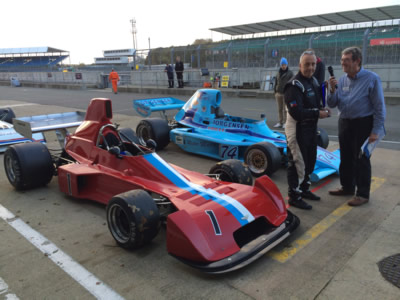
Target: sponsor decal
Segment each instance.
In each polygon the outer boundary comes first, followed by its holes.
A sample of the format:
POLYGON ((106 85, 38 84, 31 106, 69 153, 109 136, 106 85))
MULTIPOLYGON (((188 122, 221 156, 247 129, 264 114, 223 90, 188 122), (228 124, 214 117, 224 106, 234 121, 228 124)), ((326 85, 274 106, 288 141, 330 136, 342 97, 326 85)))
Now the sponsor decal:
POLYGON ((249 129, 250 127, 249 125, 245 123, 235 122, 223 120, 214 119, 213 122, 214 125, 223 127, 228 128, 246 129, 249 129))
POLYGON ((184 140, 183 136, 177 135, 175 139, 175 143, 178 144, 184 145, 182 144, 184 144, 184 140))
POLYGON ((399 45, 400 43, 400 38, 382 38, 380 39, 371 39, 370 41, 370 45, 373 46, 391 45, 399 45))

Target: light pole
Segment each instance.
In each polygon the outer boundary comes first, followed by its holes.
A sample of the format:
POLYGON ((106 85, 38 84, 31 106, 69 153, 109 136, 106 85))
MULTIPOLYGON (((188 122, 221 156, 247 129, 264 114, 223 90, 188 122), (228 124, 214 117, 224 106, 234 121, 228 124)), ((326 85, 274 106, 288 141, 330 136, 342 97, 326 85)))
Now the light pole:
POLYGON ((130 20, 132 27, 131 31, 132 29, 133 41, 133 47, 136 51, 137 49, 137 42, 136 35, 137 31, 136 26, 136 20, 134 19, 132 19, 130 20))

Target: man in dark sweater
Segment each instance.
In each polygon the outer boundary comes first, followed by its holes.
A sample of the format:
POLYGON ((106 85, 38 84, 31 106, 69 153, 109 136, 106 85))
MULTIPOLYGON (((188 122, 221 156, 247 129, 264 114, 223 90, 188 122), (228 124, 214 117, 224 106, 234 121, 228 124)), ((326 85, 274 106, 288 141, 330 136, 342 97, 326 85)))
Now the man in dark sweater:
POLYGON ((176 58, 175 69, 175 70, 178 82, 178 88, 183 88, 183 77, 184 65, 179 56, 176 58))
POLYGON ((170 64, 166 64, 165 70, 163 71, 167 73, 169 88, 173 88, 174 86, 174 80, 173 69, 171 65, 170 64))

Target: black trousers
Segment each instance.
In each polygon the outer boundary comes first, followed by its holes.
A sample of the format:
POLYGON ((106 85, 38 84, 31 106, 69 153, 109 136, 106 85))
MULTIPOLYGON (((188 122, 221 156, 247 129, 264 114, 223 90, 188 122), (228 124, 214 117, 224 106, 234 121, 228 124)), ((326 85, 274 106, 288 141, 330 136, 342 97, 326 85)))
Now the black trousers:
POLYGON ((347 190, 356 190, 356 195, 362 197, 369 199, 371 182, 371 168, 370 159, 364 155, 360 155, 362 145, 369 136, 372 130, 373 124, 373 115, 356 119, 345 119, 339 118, 339 134, 340 156, 341 161, 339 169, 340 177, 340 181, 343 188, 347 190))
POLYGON ((183 72, 176 72, 177 79, 178 81, 178 85, 179 87, 183 87, 183 72))
POLYGON ((173 75, 169 76, 171 75, 168 75, 168 81, 169 87, 172 87, 170 88, 174 87, 174 79, 173 75))

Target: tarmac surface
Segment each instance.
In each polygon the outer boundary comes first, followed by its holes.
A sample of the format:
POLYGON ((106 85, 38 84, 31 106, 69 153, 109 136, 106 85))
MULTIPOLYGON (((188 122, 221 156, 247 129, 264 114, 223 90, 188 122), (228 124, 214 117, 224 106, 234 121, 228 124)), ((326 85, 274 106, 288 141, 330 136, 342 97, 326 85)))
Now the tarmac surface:
MULTIPOLYGON (((331 197, 327 191, 339 186, 338 175, 333 175, 313 185, 312 190, 323 198, 320 202, 308 201, 314 206, 310 212, 288 207, 301 221, 301 225, 291 236, 255 262, 242 269, 227 274, 215 275, 204 274, 183 264, 167 254, 165 228, 161 231, 150 245, 135 251, 127 251, 117 246, 107 229, 104 206, 88 201, 75 199, 62 194, 58 189, 57 178, 53 179, 47 187, 21 192, 15 191, 9 183, 1 166, 0 169, 0 299, 173 299, 400 299, 400 289, 383 278, 377 264, 386 257, 400 253, 400 206, 399 196, 400 168, 399 151, 398 147, 386 147, 383 142, 375 151, 372 157, 373 179, 370 202, 364 206, 352 208, 346 204, 350 197, 331 197)), ((73 91, 28 88, 23 90, 0 86, 0 107, 12 107, 17 116, 23 116, 85 110, 90 99, 94 97, 107 97, 113 100, 115 122, 134 129, 141 119, 132 109, 132 99, 162 96, 163 91, 150 95, 121 93, 114 95, 108 90, 95 90, 73 91)), ((186 153, 172 143, 158 154, 168 162, 205 174, 217 161, 186 153)), ((273 100, 246 98, 239 99, 231 98, 229 108, 241 110, 242 114, 237 115, 260 113, 258 100, 271 107, 268 125, 275 123, 273 109, 276 105, 273 100)), ((282 168, 271 176, 286 199, 286 171, 282 168)), ((47 137, 49 147, 57 147, 54 134, 48 133, 47 137)), ((334 137, 336 120, 329 120, 328 133, 334 137)), ((399 129, 400 121, 393 119, 390 128, 399 129)), ((328 148, 334 151, 338 146, 333 137, 328 148)), ((393 141, 398 142, 396 133, 387 129, 388 135, 393 135, 393 141)), ((388 111, 398 110, 398 106, 389 106, 388 111)))

